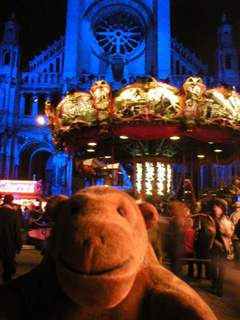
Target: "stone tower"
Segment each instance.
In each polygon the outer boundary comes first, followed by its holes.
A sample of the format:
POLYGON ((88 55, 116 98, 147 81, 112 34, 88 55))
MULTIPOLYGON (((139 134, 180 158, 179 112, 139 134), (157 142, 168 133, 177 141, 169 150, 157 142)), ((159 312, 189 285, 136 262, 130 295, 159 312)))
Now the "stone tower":
POLYGON ((3 40, 0 45, 0 66, 1 70, 0 79, 0 121, 1 125, 0 130, 0 163, 2 163, 0 173, 2 176, 9 177, 11 174, 13 163, 14 146, 16 137, 13 129, 16 123, 16 119, 15 114, 16 110, 16 102, 18 102, 18 92, 19 74, 20 58, 18 42, 19 31, 19 27, 15 19, 15 15, 13 12, 10 20, 5 23, 4 35, 3 40))
POLYGON ((227 23, 226 15, 223 14, 221 26, 218 29, 218 41, 219 45, 216 54, 217 65, 216 72, 216 80, 218 86, 225 84, 235 86, 239 86, 239 80, 238 57, 238 53, 233 43, 232 32, 232 26, 227 23))

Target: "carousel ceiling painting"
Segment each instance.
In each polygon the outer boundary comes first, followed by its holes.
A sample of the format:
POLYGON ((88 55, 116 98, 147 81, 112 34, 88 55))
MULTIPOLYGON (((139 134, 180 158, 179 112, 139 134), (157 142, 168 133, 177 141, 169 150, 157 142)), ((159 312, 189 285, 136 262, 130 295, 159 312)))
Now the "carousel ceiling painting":
POLYGON ((79 92, 69 93, 55 108, 48 100, 45 110, 56 150, 63 148, 71 155, 75 152, 81 152, 83 159, 109 155, 114 156, 114 161, 120 162, 129 161, 135 157, 137 162, 146 161, 146 158, 167 163, 182 163, 190 165, 213 163, 227 164, 237 160, 240 154, 240 95, 236 92, 234 87, 226 86, 219 88, 207 89, 200 78, 190 77, 183 84, 181 88, 177 88, 165 83, 157 81, 153 78, 142 78, 136 82, 123 87, 118 90, 113 91, 110 85, 104 80, 94 82, 89 92, 79 92), (94 147, 90 148, 89 143, 95 143, 94 147))

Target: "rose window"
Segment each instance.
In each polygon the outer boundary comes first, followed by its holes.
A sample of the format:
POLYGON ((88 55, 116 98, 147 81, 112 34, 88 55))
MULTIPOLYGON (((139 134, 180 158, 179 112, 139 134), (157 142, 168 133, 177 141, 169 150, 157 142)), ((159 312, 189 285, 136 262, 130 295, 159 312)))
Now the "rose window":
POLYGON ((99 47, 106 53, 109 55, 125 56, 123 55, 131 54, 139 49, 143 41, 144 35, 143 29, 141 24, 137 18, 128 13, 124 14, 119 12, 115 12, 108 15, 107 17, 101 18, 95 26, 94 31, 94 35, 99 47))

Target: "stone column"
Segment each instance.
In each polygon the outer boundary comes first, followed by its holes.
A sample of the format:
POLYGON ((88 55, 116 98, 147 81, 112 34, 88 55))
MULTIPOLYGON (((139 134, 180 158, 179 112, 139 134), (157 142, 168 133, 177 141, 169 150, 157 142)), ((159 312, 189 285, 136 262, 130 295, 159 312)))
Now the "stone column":
POLYGON ((32 101, 32 115, 37 115, 38 113, 38 97, 35 95, 34 94, 32 101))
POLYGON ((157 74, 158 78, 165 79, 171 75, 171 64, 170 60, 171 50, 171 44, 170 21, 170 0, 156 0, 155 9, 155 13, 157 25, 157 36, 156 40, 157 52, 157 74))
POLYGON ((25 107, 25 96, 24 94, 20 94, 20 102, 19 106, 20 105, 19 109, 19 113, 20 117, 22 115, 24 115, 25 107))

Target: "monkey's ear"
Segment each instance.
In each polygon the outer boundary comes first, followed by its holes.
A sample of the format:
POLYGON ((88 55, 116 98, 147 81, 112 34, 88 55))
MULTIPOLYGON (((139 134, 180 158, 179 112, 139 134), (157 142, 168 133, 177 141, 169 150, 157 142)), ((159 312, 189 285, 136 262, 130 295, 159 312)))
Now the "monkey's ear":
POLYGON ((63 203, 67 201, 70 198, 64 195, 54 195, 56 196, 51 196, 48 201, 45 208, 45 213, 51 217, 52 221, 55 221, 57 214, 60 210, 60 207, 62 207, 63 203))
POLYGON ((145 222, 147 230, 148 229, 152 227, 158 220, 158 212, 156 208, 156 207, 151 204, 146 202, 143 202, 139 204, 138 205, 143 215, 145 222))

